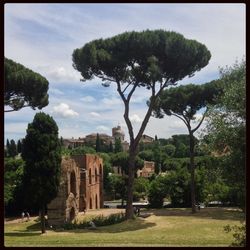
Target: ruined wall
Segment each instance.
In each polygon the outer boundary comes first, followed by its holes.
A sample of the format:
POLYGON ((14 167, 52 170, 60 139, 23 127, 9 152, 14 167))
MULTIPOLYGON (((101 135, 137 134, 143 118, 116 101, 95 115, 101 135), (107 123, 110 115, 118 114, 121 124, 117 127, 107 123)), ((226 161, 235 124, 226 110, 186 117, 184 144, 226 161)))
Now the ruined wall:
POLYGON ((89 154, 85 155, 68 157, 63 157, 61 165, 61 180, 58 194, 56 198, 48 205, 48 213, 49 223, 54 225, 62 223, 66 221, 72 221, 79 212, 90 209, 95 209, 103 207, 103 163, 102 159, 95 155, 89 154))
POLYGON ((90 190, 86 193, 86 209, 98 209, 102 207, 103 207, 103 164, 102 159, 97 156, 87 154, 86 156, 85 154, 85 159, 86 167, 85 165, 86 173, 86 190, 90 190))
POLYGON ((140 168, 137 172, 137 176, 139 177, 140 176, 147 178, 153 175, 154 172, 155 174, 155 163, 150 161, 144 161, 144 166, 140 171, 140 168))

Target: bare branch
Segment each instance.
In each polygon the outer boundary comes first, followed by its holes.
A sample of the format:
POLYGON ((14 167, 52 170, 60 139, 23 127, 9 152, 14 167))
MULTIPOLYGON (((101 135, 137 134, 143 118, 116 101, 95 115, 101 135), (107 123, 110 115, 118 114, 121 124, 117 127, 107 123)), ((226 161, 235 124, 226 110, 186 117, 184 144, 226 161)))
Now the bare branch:
POLYGON ((130 144, 133 144, 134 140, 134 136, 132 124, 129 118, 129 99, 125 97, 123 91, 121 89, 121 85, 119 81, 117 79, 117 90, 122 99, 124 103, 125 108, 124 110, 124 114, 123 116, 127 125, 130 137, 130 144))
POLYGON ((207 113, 208 109, 209 108, 207 108, 203 115, 201 120, 197 126, 197 127, 191 130, 193 134, 198 128, 199 128, 203 121, 207 113))
POLYGON ((18 111, 14 109, 13 109, 11 110, 4 110, 4 112, 9 112, 18 111))
POLYGON ((18 109, 7 110, 4 110, 4 112, 11 112, 20 110, 22 108, 29 107, 31 107, 29 105, 25 105, 20 108, 18 109))
POLYGON ((128 102, 129 102, 131 97, 135 90, 138 85, 138 83, 134 83, 133 87, 129 93, 127 97, 128 102))
POLYGON ((126 89, 132 84, 130 82, 122 91, 122 93, 125 93, 126 89))

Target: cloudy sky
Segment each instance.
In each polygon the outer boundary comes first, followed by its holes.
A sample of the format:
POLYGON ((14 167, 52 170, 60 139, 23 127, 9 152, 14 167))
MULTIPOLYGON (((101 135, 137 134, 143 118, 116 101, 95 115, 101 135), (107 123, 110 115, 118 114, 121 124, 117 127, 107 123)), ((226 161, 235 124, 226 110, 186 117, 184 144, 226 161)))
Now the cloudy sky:
MULTIPOLYGON (((82 137, 95 132, 111 134, 111 128, 120 124, 125 132, 127 140, 128 135, 125 123, 123 119, 123 105, 114 86, 107 88, 101 86, 98 79, 80 83, 80 73, 74 70, 72 66, 72 53, 74 49, 82 47, 86 43, 94 39, 110 37, 126 31, 141 31, 147 29, 161 29, 179 32, 189 39, 194 39, 206 45, 212 55, 209 64, 191 78, 185 78, 178 84, 186 84, 190 83, 199 84, 207 82, 220 77, 218 68, 232 65, 236 59, 241 60, 245 55, 245 4, 239 4, 12 4, 5 4, 4 15, 4 47, 6 57, 20 63, 47 78, 49 82, 49 105, 41 111, 51 114, 59 126, 59 134, 65 138, 75 138, 82 137)), ((5 138, 17 140, 24 137, 26 133, 27 124, 33 121, 35 113, 40 111, 25 108, 17 112, 6 113, 4 119, 5 138)), ((153 137, 156 135, 160 138, 168 138, 175 134, 188 133, 182 121, 172 117, 167 117, 162 120, 151 118, 145 133, 153 137)), ((136 133, 146 112, 146 104, 149 94, 146 90, 141 90, 134 93, 130 114, 136 133)))

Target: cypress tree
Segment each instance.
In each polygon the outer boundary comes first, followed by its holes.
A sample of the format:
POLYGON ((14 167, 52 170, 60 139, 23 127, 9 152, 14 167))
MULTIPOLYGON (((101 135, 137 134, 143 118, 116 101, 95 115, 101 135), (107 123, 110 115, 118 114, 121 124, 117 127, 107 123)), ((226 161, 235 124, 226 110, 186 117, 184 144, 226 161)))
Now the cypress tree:
POLYGON ((17 154, 17 147, 15 142, 13 139, 10 141, 9 150, 9 156, 11 157, 15 157, 17 154))
POLYGON ((20 140, 18 140, 17 147, 17 152, 20 153, 21 153, 22 149, 22 144, 20 140))
POLYGON ((96 152, 100 152, 101 148, 101 144, 99 135, 97 132, 96 143, 96 152))
POLYGON ((46 114, 41 112, 36 114, 32 123, 28 124, 27 134, 23 142, 22 158, 25 160, 23 183, 25 187, 25 199, 29 205, 32 204, 39 207, 41 215, 41 229, 42 233, 45 233, 45 209, 47 204, 56 197, 59 185, 61 164, 61 150, 60 141, 58 137, 58 128, 56 123, 53 118, 46 114))

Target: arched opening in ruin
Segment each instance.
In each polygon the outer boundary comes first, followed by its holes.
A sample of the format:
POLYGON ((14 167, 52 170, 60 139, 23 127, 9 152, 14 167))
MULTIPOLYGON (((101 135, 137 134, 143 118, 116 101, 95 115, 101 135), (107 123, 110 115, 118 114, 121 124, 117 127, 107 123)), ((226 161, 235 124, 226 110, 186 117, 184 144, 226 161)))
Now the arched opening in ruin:
POLYGON ((92 198, 90 198, 90 206, 89 206, 91 210, 92 208, 92 198))
POLYGON ((72 192, 76 197, 76 178, 75 173, 73 170, 70 175, 70 192, 72 192))
POLYGON ((97 183, 98 179, 98 175, 96 167, 95 169, 95 183, 97 183))
POLYGON ((70 221, 73 221, 75 218, 75 210, 73 206, 70 211, 70 221))
POLYGON ((92 176, 91 169, 89 169, 89 184, 92 184, 92 176))
POLYGON ((99 173, 101 179, 102 173, 102 165, 100 164, 99 173))
POLYGON ((95 208, 98 209, 98 198, 96 193, 95 202, 95 208))

